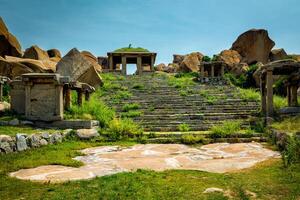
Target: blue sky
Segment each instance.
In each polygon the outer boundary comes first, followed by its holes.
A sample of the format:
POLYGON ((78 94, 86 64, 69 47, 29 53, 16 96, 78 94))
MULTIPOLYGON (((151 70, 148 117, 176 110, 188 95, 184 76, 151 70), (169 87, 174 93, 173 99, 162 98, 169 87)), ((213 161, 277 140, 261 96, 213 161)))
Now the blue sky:
POLYGON ((251 28, 263 28, 268 30, 271 38, 275 41, 278 48, 283 47, 289 53, 300 53, 300 0, 294 0, 201 0, 53 0, 49 1, 43 0, 0 0, 0 13, 12 33, 16 35, 24 49, 36 44, 44 49, 57 48, 65 55, 71 48, 76 47, 80 50, 90 50, 95 56, 104 55, 108 52, 130 44, 143 47, 158 53, 156 64, 163 62, 167 63, 172 61, 172 54, 184 54, 194 51, 198 51, 210 56, 230 47, 239 34, 251 28))

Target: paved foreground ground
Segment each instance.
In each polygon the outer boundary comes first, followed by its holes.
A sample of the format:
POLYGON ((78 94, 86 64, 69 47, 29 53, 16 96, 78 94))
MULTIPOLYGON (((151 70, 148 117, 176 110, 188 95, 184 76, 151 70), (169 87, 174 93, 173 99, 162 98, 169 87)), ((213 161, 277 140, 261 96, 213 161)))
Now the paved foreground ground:
POLYGON ((116 146, 104 146, 85 149, 80 151, 86 155, 73 158, 83 162, 84 166, 78 168, 55 165, 40 166, 36 168, 20 170, 9 175, 20 179, 45 182, 60 182, 72 180, 90 179, 99 176, 103 176, 122 172, 133 171, 139 169, 149 169, 157 171, 161 171, 169 169, 181 169, 198 170, 219 173, 231 172, 237 170, 248 168, 259 162, 272 158, 280 157, 280 153, 264 148, 261 144, 252 142, 253 143, 240 143, 236 144, 220 143, 205 145, 200 148, 195 148, 179 144, 141 144, 130 147, 123 148, 116 146))

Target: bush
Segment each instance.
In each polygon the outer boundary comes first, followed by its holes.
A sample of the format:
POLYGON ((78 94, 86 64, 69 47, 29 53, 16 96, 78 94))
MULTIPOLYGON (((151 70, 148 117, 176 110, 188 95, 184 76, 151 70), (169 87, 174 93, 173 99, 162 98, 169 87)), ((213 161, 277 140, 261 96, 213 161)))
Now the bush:
POLYGON ((73 104, 70 109, 70 110, 65 112, 65 118, 70 119, 94 119, 99 121, 101 127, 107 127, 109 123, 115 116, 115 111, 107 106, 99 99, 97 99, 97 93, 93 94, 88 102, 84 101, 82 105, 82 106, 75 105, 73 104))
POLYGON ((238 97, 239 97, 244 100, 249 100, 260 101, 260 92, 256 91, 257 90, 252 88, 248 89, 245 89, 239 88, 239 92, 235 95, 238 97))
POLYGON ((235 133, 240 130, 241 122, 239 121, 226 121, 221 125, 216 125, 212 127, 211 128, 211 137, 214 138, 221 138, 226 137, 231 134, 235 133))
POLYGON ((178 126, 178 130, 182 132, 188 132, 190 129, 189 125, 184 123, 185 124, 181 124, 178 126))
POLYGON ((181 142, 184 144, 190 144, 203 143, 205 139, 204 137, 199 135, 200 136, 196 136, 191 134, 185 134, 187 135, 183 135, 181 138, 181 142))
POLYGON ((208 56, 204 56, 202 59, 203 62, 210 62, 211 60, 212 59, 208 56))
POLYGON ((116 140, 124 138, 132 138, 141 136, 143 132, 142 128, 135 123, 130 119, 126 118, 122 119, 115 118, 110 122, 108 127, 104 132, 108 134, 111 139, 115 139, 116 140))
POLYGON ((277 110, 278 110, 284 107, 287 107, 288 103, 287 102, 287 98, 276 95, 273 96, 274 105, 274 109, 277 110))
POLYGON ((134 89, 139 90, 145 89, 144 88, 144 86, 140 84, 136 84, 135 85, 134 84, 132 88, 134 89))
POLYGON ((284 162, 285 166, 289 166, 296 163, 300 163, 300 136, 294 135, 293 135, 289 137, 288 138, 287 144, 285 149, 282 153, 282 158, 284 162))

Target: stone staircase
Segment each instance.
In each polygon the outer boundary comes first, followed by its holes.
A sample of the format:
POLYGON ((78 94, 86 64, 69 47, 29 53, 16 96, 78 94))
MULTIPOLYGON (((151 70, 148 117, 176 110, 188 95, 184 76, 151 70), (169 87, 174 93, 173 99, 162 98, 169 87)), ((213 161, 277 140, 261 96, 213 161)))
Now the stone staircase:
POLYGON ((122 109, 125 104, 138 104, 140 108, 135 111, 139 111, 142 115, 133 117, 133 120, 137 122, 143 127, 146 132, 160 132, 179 131, 179 125, 183 124, 187 124, 190 131, 207 131, 212 125, 221 124, 225 121, 230 120, 241 120, 244 127, 249 126, 250 120, 254 118, 258 112, 259 108, 258 102, 249 100, 244 100, 239 98, 238 89, 232 86, 226 85, 218 86, 206 85, 195 82, 194 84, 182 89, 170 84, 166 76, 158 75, 143 75, 141 76, 127 76, 121 80, 119 79, 112 82, 118 84, 127 87, 132 96, 118 102, 112 101, 109 96, 104 98, 107 104, 115 108, 119 116, 123 113, 122 109))

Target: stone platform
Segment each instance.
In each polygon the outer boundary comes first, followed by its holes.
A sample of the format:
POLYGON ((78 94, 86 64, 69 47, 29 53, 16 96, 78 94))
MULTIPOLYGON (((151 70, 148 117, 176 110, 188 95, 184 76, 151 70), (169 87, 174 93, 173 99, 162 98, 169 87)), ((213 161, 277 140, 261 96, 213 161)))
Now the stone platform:
POLYGON ((83 162, 84 166, 78 168, 55 165, 50 165, 29 169, 24 169, 11 173, 10 176, 26 180, 45 182, 62 182, 72 180, 90 179, 96 177, 114 174, 121 172, 125 172, 134 171, 138 169, 146 169, 158 171, 173 169, 197 170, 218 173, 231 172, 251 167, 257 163, 272 158, 280 158, 280 153, 264 148, 260 143, 251 142, 253 143, 240 143, 236 144, 220 143, 205 145, 200 148, 194 148, 189 146, 178 144, 141 144, 130 147, 124 148, 116 146, 104 146, 85 149, 80 151, 86 155, 76 157, 73 159, 83 162))

